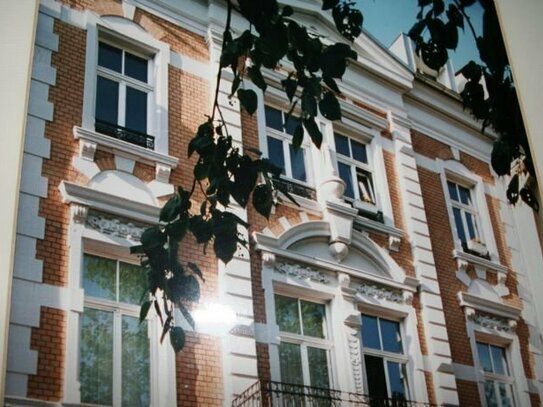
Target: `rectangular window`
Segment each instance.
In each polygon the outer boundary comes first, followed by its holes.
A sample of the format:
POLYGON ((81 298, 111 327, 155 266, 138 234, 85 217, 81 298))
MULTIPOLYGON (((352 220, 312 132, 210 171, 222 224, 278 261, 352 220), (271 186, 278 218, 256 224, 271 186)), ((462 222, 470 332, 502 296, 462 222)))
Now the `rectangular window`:
POLYGON ((286 177, 303 182, 308 182, 306 155, 306 150, 302 147, 296 152, 292 145, 292 138, 299 121, 292 116, 287 120, 285 113, 279 110, 269 106, 265 106, 265 115, 267 131, 267 136, 266 140, 268 152, 268 158, 277 166, 283 168, 283 173, 286 177))
POLYGON ((325 389, 330 388, 329 358, 330 344, 327 337, 326 326, 326 305, 275 294, 275 301, 276 323, 278 324, 281 336, 281 342, 279 346, 279 360, 281 379, 284 383, 310 386, 325 389))
POLYGON ((488 252, 482 238, 479 226, 478 214, 477 209, 473 200, 473 192, 471 189, 451 181, 447 181, 447 187, 449 196, 451 203, 454 222, 454 227, 456 231, 456 237, 461 243, 464 250, 479 255, 487 255, 488 252))
POLYGON ((368 156, 365 143, 363 144, 351 138, 335 133, 334 138, 337 156, 338 171, 341 179, 345 182, 346 186, 344 196, 348 198, 372 204, 376 204, 373 182, 373 178, 371 168, 368 161, 368 156))
POLYGON ((480 368, 483 370, 485 378, 484 387, 484 391, 487 407, 507 407, 514 406, 513 391, 513 380, 510 374, 507 362, 506 353, 506 349, 502 347, 479 342, 477 342, 477 350, 480 368))
POLYGON ((407 358, 404 352, 399 322, 362 314, 362 326, 361 331, 363 356, 368 388, 368 393, 371 399, 372 405, 388 399, 404 400, 408 399, 407 388, 406 366, 407 358))
POLYGON ((154 148, 154 139, 149 134, 148 111, 153 91, 153 87, 149 78, 150 68, 150 60, 133 52, 100 41, 98 48, 98 58, 95 109, 95 126, 97 131, 146 148, 154 148))
POLYGON ((150 354, 147 322, 139 323, 139 305, 146 292, 146 278, 144 270, 139 266, 106 258, 85 254, 83 261, 83 288, 85 292, 85 306, 80 322, 80 349, 79 372, 81 399, 82 403, 116 406, 150 406, 150 354))

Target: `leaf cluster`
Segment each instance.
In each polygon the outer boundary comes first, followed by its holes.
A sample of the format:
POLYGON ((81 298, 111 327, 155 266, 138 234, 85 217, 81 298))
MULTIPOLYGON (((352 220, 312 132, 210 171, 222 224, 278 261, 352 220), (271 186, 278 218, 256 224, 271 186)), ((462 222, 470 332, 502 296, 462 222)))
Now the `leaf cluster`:
MULTIPOLYGON (((204 276, 197 264, 181 261, 180 244, 189 232, 198 243, 202 244, 204 252, 211 244, 216 257, 227 263, 232 259, 239 246, 247 244, 240 229, 250 227, 244 220, 227 209, 233 200, 243 209, 251 202, 259 214, 268 218, 279 192, 295 203, 283 183, 277 182, 282 170, 253 150, 242 153, 229 134, 218 101, 219 85, 223 68, 230 68, 234 75, 230 97, 237 96, 242 106, 250 115, 257 110, 257 96, 254 90, 245 88, 244 83, 247 79, 263 91, 268 87, 261 72, 264 68, 275 69, 280 67, 281 61, 288 59, 295 69, 282 83, 291 105, 289 116, 293 114, 296 105, 302 101, 293 141, 297 149, 301 146, 305 130, 318 147, 322 141, 322 135, 315 121, 318 112, 330 120, 341 119, 341 113, 336 95, 340 92, 336 82, 344 75, 349 58, 356 59, 356 54, 349 45, 342 43, 326 45, 317 34, 312 33, 291 18, 294 11, 289 5, 280 8, 276 0, 255 1, 239 0, 237 10, 252 26, 234 39, 230 26, 233 4, 229 2, 212 115, 200 125, 188 146, 187 157, 195 159, 192 188, 189 192, 180 187, 162 208, 158 225, 146 229, 141 238, 141 245, 132 248, 132 252, 142 256, 142 265, 147 272, 149 297, 142 303, 140 317, 142 322, 153 307, 163 326, 161 342, 169 332, 171 345, 177 353, 185 346, 185 330, 174 318, 174 308, 179 309, 187 323, 195 330, 195 322, 190 311, 191 304, 200 301, 200 282, 204 282, 204 276), (196 197, 201 201, 195 205, 196 197)), ((340 32, 350 41, 361 32, 362 16, 349 1, 323 0, 323 9, 330 10, 340 32)))
POLYGON ((520 196, 533 210, 538 210, 539 206, 533 191, 535 184, 530 180, 535 180, 535 173, 521 114, 520 106, 516 92, 495 8, 492 0, 452 0, 446 9, 444 0, 418 0, 420 10, 415 23, 407 35, 415 42, 416 51, 430 68, 438 70, 445 64, 448 58, 448 50, 455 50, 458 44, 458 29, 469 28, 476 42, 482 65, 470 60, 460 71, 467 81, 461 94, 463 104, 477 120, 482 121, 482 132, 488 127, 493 128, 499 136, 493 147, 491 158, 492 167, 499 176, 512 175, 507 194, 510 203, 515 204, 520 196), (482 35, 477 35, 469 17, 468 8, 478 2, 483 7, 483 20, 482 35), (518 182, 521 177, 525 182, 518 182))

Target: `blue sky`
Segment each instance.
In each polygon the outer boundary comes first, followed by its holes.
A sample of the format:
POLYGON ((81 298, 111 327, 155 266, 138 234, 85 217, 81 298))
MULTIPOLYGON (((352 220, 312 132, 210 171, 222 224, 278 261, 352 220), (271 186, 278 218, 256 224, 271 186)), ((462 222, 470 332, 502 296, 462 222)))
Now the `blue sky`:
MULTIPOLYGON (((390 45, 402 31, 407 33, 415 21, 419 9, 417 5, 417 0, 356 0, 358 7, 362 10, 364 17, 364 28, 386 47, 390 45)), ((478 61, 478 54, 473 36, 466 25, 465 33, 459 32, 459 45, 456 52, 450 51, 450 56, 456 70, 460 69, 471 59, 478 61)), ((480 34, 482 25, 481 19, 482 15, 482 10, 478 3, 468 9, 474 26, 478 34, 480 34)))

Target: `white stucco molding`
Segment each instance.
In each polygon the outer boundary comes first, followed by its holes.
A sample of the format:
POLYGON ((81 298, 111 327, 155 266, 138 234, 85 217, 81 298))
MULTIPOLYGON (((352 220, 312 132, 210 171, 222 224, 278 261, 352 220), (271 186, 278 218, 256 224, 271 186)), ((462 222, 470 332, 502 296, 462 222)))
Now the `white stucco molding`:
POLYGON ((141 221, 152 224, 157 222, 160 210, 160 207, 123 198, 87 187, 66 181, 62 181, 59 186, 60 193, 64 203, 74 203, 87 206, 91 208, 141 221))
POLYGON ((465 313, 468 318, 472 318, 475 313, 479 313, 481 312, 493 315, 511 321, 511 323, 516 322, 520 317, 522 309, 509 305, 497 302, 468 293, 461 292, 456 295, 460 306, 463 308, 465 313))

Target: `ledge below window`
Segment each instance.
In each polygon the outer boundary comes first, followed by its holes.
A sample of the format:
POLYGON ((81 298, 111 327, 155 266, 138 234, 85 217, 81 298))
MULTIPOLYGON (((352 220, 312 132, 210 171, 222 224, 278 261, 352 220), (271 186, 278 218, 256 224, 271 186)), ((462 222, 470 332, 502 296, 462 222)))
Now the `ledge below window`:
POLYGON ((457 262, 458 269, 462 271, 466 271, 467 267, 471 264, 476 268, 480 268, 493 270, 504 275, 506 275, 508 271, 507 267, 488 259, 476 255, 461 251, 457 250, 453 250, 452 254, 457 262))

